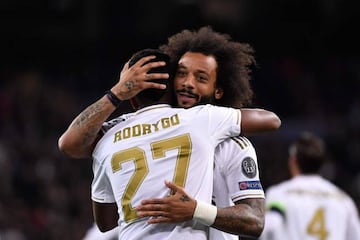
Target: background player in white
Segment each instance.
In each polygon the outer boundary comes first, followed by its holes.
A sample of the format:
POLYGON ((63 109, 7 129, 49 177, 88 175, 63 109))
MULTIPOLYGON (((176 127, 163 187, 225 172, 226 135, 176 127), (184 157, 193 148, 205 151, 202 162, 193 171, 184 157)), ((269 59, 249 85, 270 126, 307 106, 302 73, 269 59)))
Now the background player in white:
POLYGON ((352 199, 344 192, 329 181, 320 176, 319 172, 326 158, 325 144, 321 138, 309 132, 304 132, 290 145, 288 162, 290 171, 292 178, 269 188, 266 192, 266 204, 267 208, 265 226, 264 230, 261 236, 261 240, 351 240, 360 239, 360 223, 357 209, 352 199))
MULTIPOLYGON (((231 41, 229 36, 215 32, 210 28, 206 27, 193 32, 186 30, 169 38, 168 44, 162 47, 165 52, 169 53, 172 59, 180 59, 178 70, 174 82, 178 105, 184 107, 189 107, 202 102, 211 101, 218 105, 243 106, 251 100, 252 94, 249 83, 250 77, 248 67, 254 63, 253 50, 249 45, 231 41), (204 75, 209 74, 209 68, 206 61, 215 57, 219 69, 228 69, 228 72, 217 71, 215 83, 210 81, 193 80, 190 76, 204 75), (223 99, 216 97, 216 93, 221 89, 224 96, 232 96, 233 89, 237 87, 235 97, 223 99), (235 67, 242 70, 239 77, 239 71, 231 70, 230 63, 235 67), (228 75, 230 79, 223 75, 228 75)), ((264 195, 259 178, 256 153, 250 141, 244 137, 225 140, 217 149, 215 156, 214 183, 214 201, 218 209, 217 216, 210 231, 210 239, 238 239, 237 235, 257 237, 262 231, 264 219, 264 195), (222 230, 218 232, 215 228, 222 230), (229 234, 222 231, 233 233, 229 234)), ((138 213, 151 216, 162 216, 149 221, 152 223, 165 222, 177 222, 192 219, 195 208, 195 201, 181 189, 177 188, 171 184, 167 184, 180 194, 164 199, 143 201, 144 205, 138 207, 138 213), (181 198, 183 194, 188 198, 181 198), (193 200, 187 202, 183 199, 193 200)))

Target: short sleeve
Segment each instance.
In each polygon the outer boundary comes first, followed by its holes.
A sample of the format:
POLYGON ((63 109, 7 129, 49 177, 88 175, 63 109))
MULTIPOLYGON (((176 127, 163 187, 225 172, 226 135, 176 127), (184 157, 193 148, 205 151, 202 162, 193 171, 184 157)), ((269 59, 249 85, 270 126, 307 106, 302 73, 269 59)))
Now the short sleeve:
POLYGON ((209 111, 209 127, 210 135, 214 137, 218 141, 214 144, 216 145, 223 141, 227 138, 236 136, 240 135, 241 131, 240 124, 241 126, 241 111, 238 109, 224 107, 220 107, 211 105, 207 105, 205 110, 209 111))
POLYGON ((94 176, 91 187, 91 197, 93 201, 101 203, 114 203, 115 199, 113 193, 110 182, 106 174, 105 167, 98 162, 94 160, 93 163, 93 172, 94 176))
POLYGON ((244 137, 233 137, 223 142, 217 147, 215 155, 215 163, 218 170, 225 180, 229 192, 229 196, 233 202, 249 198, 264 198, 264 192, 260 180, 256 152, 250 141, 244 137))

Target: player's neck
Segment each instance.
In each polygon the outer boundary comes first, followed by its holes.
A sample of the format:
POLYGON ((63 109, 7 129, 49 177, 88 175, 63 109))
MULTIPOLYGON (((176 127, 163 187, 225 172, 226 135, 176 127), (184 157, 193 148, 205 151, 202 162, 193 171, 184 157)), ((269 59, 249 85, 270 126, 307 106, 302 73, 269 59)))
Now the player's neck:
POLYGON ((171 97, 169 94, 165 94, 161 99, 157 101, 145 100, 141 99, 134 97, 136 98, 131 99, 131 103, 134 109, 137 110, 150 106, 160 104, 170 104, 170 101, 171 97))

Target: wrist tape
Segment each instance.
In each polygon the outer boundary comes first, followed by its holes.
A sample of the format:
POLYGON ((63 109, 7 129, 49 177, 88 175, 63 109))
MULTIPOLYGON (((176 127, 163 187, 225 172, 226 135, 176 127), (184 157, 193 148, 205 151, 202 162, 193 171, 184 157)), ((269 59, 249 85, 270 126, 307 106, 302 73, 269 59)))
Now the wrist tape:
POLYGON ((217 207, 207 203, 197 200, 197 202, 193 217, 193 219, 195 219, 207 226, 211 226, 215 221, 217 214, 217 207))

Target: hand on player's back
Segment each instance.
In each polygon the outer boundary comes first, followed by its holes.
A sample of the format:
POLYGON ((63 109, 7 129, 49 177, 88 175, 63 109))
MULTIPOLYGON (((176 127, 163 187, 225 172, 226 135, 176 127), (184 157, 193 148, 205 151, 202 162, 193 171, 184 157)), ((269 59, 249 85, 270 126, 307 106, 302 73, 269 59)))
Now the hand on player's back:
POLYGON ((183 188, 178 186, 171 182, 165 181, 165 185, 170 189, 173 194, 167 197, 163 198, 156 198, 146 199, 142 201, 140 206, 136 207, 137 212, 138 216, 143 217, 152 217, 147 222, 151 224, 156 223, 170 223, 187 221, 192 219, 195 209, 196 205, 196 201, 187 194, 183 188))

